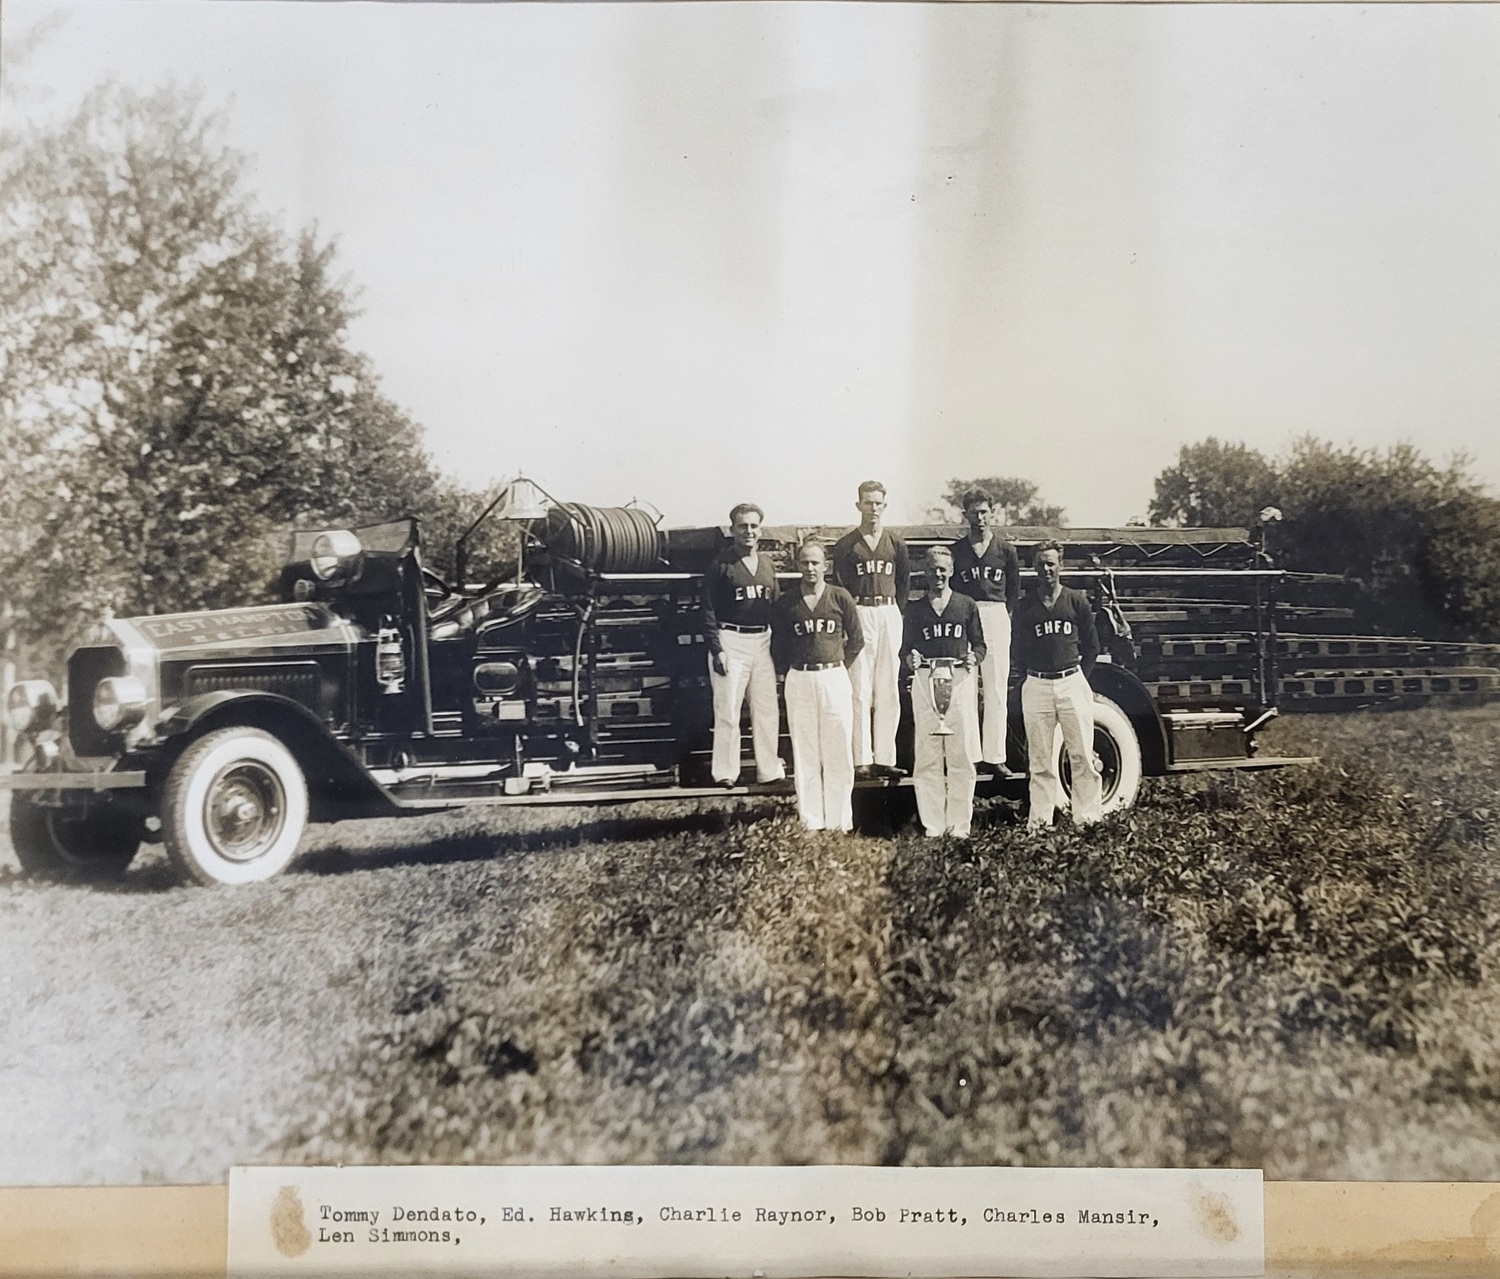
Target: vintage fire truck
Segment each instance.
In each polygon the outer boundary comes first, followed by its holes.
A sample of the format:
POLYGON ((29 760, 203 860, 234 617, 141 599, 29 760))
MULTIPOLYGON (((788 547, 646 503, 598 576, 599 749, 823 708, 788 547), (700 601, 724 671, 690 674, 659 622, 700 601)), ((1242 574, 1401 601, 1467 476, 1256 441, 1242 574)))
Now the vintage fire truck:
MULTIPOLYGON (((182 880, 211 886, 271 878, 291 862, 308 822, 417 813, 473 803, 507 806, 724 798, 726 790, 706 784, 712 713, 699 595, 703 570, 726 543, 721 528, 663 529, 658 515, 636 506, 602 508, 549 500, 530 481, 516 481, 480 519, 512 520, 521 534, 519 562, 500 581, 467 582, 471 527, 456 547, 453 582, 424 567, 417 521, 294 533, 277 603, 235 609, 107 620, 68 660, 65 698, 43 680, 21 680, 8 696, 7 723, 30 744, 25 768, 0 779, 11 792, 11 838, 24 870, 46 878, 102 879, 122 875, 143 841, 161 841, 182 880)), ((1266 767, 1295 762, 1256 755, 1256 734, 1277 712, 1286 644, 1277 637, 1277 594, 1286 576, 1264 565, 1244 530, 1014 530, 1009 533, 1023 550, 1045 535, 1066 539, 1070 580, 1092 591, 1108 652, 1092 673, 1107 811, 1130 806, 1145 775, 1266 767), (1236 623, 1195 639, 1193 619, 1216 608, 1233 610, 1236 623), (1159 613, 1175 631, 1141 641, 1159 613)), ((908 780, 860 781, 856 811, 865 826, 898 823, 912 802, 908 780)), ((980 796, 1025 799, 1025 740, 1015 713, 1009 747, 1012 777, 981 780, 980 796)), ((795 545, 815 528, 767 527, 761 545, 790 579, 795 545)), ((960 535, 955 527, 903 528, 913 550, 960 535)))

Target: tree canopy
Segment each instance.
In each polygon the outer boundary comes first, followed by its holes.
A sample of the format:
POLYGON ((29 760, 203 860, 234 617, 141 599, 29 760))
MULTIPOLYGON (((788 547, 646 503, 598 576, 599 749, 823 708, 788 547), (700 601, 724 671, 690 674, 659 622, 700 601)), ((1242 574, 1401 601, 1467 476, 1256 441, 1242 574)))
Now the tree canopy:
POLYGON ((928 516, 938 522, 961 522, 963 517, 963 497, 967 492, 977 489, 988 495, 999 522, 1006 525, 1061 526, 1066 522, 1064 508, 1043 502, 1037 485, 1031 481, 1015 477, 983 477, 972 479, 952 478, 941 495, 944 506, 932 508, 928 516))
POLYGON ((1155 493, 1149 508, 1149 519, 1156 524, 1189 527, 1254 527, 1261 509, 1274 503, 1279 479, 1277 470, 1261 453, 1243 444, 1222 442, 1211 436, 1199 443, 1182 446, 1177 464, 1162 472, 1155 482, 1155 493))
POLYGON ((423 511, 443 497, 416 425, 381 393, 368 361, 348 347, 345 330, 354 312, 350 286, 334 274, 335 247, 310 228, 291 238, 256 208, 245 187, 243 159, 223 144, 223 121, 191 95, 168 87, 144 95, 111 83, 96 89, 64 124, 27 136, 5 156, 0 175, 0 433, 12 467, 0 503, 0 565, 27 632, 67 640, 100 615, 247 603, 279 562, 288 525, 423 511))
POLYGON ((1282 459, 1269 459, 1247 446, 1210 439, 1181 448, 1177 463, 1157 477, 1151 516, 1165 523, 1191 527, 1255 525, 1262 506, 1277 506, 1284 518, 1268 529, 1268 543, 1284 568, 1344 574, 1364 584, 1368 603, 1368 622, 1386 627, 1482 638, 1500 636, 1500 503, 1473 478, 1463 458, 1439 466, 1408 442, 1382 450, 1339 446, 1305 436, 1282 459))

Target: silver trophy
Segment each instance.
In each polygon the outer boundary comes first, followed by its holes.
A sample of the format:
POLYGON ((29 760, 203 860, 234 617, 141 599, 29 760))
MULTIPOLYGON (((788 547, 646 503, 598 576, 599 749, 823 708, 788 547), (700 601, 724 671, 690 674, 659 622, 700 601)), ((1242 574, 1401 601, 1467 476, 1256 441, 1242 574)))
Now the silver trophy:
POLYGON ((938 719, 937 725, 932 731, 933 736, 951 735, 954 730, 946 723, 946 715, 951 707, 955 670, 964 666, 963 659, 948 657, 924 658, 924 664, 930 669, 929 692, 932 707, 938 719))

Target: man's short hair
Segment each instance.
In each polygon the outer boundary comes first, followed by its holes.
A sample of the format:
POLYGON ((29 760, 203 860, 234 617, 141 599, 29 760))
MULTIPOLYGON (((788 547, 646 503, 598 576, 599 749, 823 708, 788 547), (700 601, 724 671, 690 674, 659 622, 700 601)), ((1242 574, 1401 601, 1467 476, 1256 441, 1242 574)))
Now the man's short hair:
POLYGON ((1057 551, 1060 562, 1064 557, 1064 549, 1061 543, 1054 539, 1048 539, 1037 544, 1033 550, 1031 558, 1032 564, 1036 564, 1043 553, 1049 551, 1057 551))
POLYGON ((883 483, 877 480, 866 480, 858 485, 858 499, 863 500, 868 492, 879 492, 883 499, 886 495, 886 489, 883 483))
POLYGON ((804 553, 810 549, 818 549, 823 555, 826 561, 827 555, 827 549, 822 539, 815 535, 806 538, 799 543, 796 553, 796 559, 799 563, 804 553))
POLYGON ((953 556, 951 551, 946 545, 936 544, 926 548, 925 559, 929 561, 939 558, 948 560, 950 567, 953 563, 953 556))
POLYGON ((763 511, 757 504, 749 502, 742 502, 732 508, 729 515, 731 525, 737 522, 742 513, 754 512, 763 524, 766 516, 763 511))
POLYGON ((971 488, 962 495, 961 506, 964 511, 981 502, 994 506, 994 500, 990 493, 980 488, 971 488))

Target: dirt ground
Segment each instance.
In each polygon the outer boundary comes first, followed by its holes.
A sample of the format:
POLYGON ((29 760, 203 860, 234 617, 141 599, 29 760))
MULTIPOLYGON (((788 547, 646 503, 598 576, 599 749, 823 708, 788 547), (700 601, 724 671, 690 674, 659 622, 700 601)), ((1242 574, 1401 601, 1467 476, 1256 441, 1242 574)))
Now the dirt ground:
POLYGON ((234 1162, 765 1162, 1181 1164, 1261 1166, 1276 1177, 1496 1178, 1500 1172, 1500 1006, 1495 995, 1500 888, 1495 849, 1500 708, 1302 719, 1279 726, 1271 749, 1316 751, 1323 763, 1278 774, 1154 783, 1134 813, 1084 837, 1065 830, 1037 841, 996 812, 968 848, 941 841, 806 836, 775 806, 463 814, 318 828, 289 874, 264 886, 216 891, 176 887, 159 849, 145 848, 121 884, 107 889, 34 884, 0 843, 0 1183, 218 1182, 234 1162))

